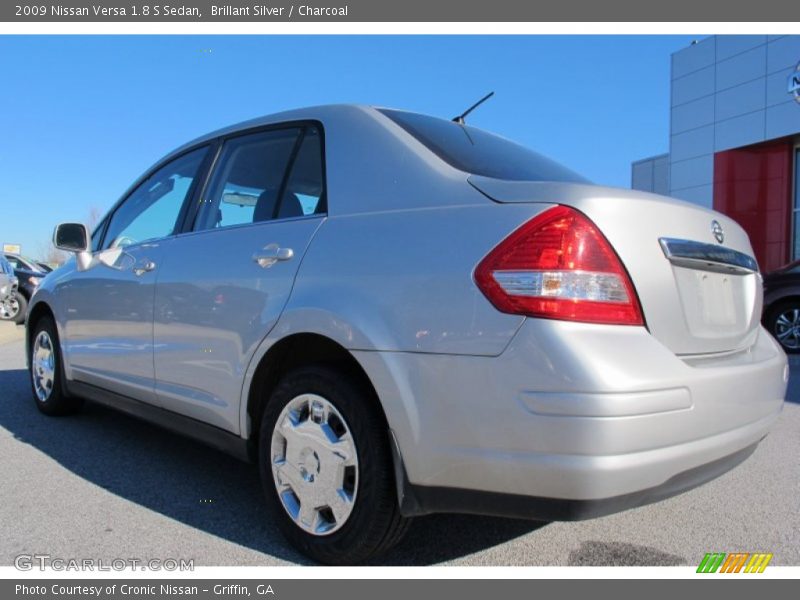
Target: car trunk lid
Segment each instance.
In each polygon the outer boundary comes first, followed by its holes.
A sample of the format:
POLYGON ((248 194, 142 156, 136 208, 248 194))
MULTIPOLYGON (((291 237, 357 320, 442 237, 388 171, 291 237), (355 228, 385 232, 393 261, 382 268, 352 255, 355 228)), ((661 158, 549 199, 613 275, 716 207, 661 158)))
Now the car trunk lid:
POLYGON ((687 355, 732 352, 752 346, 757 334, 762 306, 762 285, 748 237, 739 225, 724 215, 696 205, 649 193, 590 185, 500 180, 471 175, 468 182, 497 203, 555 203, 573 207, 586 215, 599 227, 616 251, 631 277, 642 307, 647 327, 654 336, 676 354, 687 355))

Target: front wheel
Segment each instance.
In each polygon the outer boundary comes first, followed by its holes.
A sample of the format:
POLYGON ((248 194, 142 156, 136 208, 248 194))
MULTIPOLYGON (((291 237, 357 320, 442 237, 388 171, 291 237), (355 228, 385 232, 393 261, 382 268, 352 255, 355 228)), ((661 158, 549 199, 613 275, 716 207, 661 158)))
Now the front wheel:
POLYGON ((42 317, 36 322, 30 347, 30 376, 33 395, 37 407, 42 413, 52 416, 58 416, 70 414, 78 411, 82 406, 82 400, 66 395, 63 385, 63 369, 55 324, 50 317, 42 317))
POLYGON ((21 324, 24 322, 27 308, 27 300, 18 290, 15 293, 0 303, 0 320, 4 320, 11 321, 17 324, 21 324))
POLYGON ((299 368, 285 375, 269 399, 261 424, 259 443, 259 469, 267 500, 286 538, 304 554, 324 564, 353 564, 362 562, 387 550, 400 540, 410 521, 400 515, 394 483, 388 429, 371 392, 355 378, 327 366, 299 368))

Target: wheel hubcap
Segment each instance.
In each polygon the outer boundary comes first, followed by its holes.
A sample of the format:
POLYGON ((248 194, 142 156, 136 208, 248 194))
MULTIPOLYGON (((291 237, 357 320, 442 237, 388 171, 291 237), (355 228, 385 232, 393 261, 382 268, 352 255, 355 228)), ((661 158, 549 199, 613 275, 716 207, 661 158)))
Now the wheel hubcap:
POLYGON ((782 312, 777 318, 775 326, 775 334, 780 343, 787 348, 792 349, 796 349, 800 348, 800 308, 793 308, 782 312))
POLYGON ((52 392, 55 379, 55 355, 52 341, 49 335, 46 331, 41 331, 36 337, 32 354, 32 373, 34 389, 39 400, 43 402, 48 400, 52 392))
POLYGON ((323 397, 312 394, 303 394, 292 399, 282 411, 273 430, 271 445, 271 463, 274 482, 283 507, 292 519, 301 529, 315 535, 327 535, 341 528, 350 516, 354 507, 358 488, 358 460, 355 444, 348 426, 336 407, 323 397))
POLYGON ((20 307, 19 302, 16 297, 12 297, 0 303, 0 319, 10 320, 15 318, 19 312, 20 307))

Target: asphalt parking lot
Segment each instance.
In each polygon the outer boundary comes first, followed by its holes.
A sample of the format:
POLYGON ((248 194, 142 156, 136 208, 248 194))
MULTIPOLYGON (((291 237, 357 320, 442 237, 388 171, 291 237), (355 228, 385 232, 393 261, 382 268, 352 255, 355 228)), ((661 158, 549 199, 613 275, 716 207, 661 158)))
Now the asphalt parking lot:
MULTIPOLYGON (((46 554, 66 558, 177 558, 194 559, 196 565, 240 565, 307 564, 306 560, 288 546, 264 512, 256 469, 214 450, 93 404, 79 416, 56 419, 39 414, 30 398, 22 340, 22 328, 0 322, 0 565, 11 565, 18 554, 46 554)), ((402 544, 380 564, 399 565, 459 564, 466 565, 697 565, 706 552, 773 552, 772 564, 800 566, 800 360, 794 359, 788 402, 775 428, 745 463, 709 484, 663 502, 603 518, 576 523, 545 523, 454 515, 437 515, 417 519, 402 544)))

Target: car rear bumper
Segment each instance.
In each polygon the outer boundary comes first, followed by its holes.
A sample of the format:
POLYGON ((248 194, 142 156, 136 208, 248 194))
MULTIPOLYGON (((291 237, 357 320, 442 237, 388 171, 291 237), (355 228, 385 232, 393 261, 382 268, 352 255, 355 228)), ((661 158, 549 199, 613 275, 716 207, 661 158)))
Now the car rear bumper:
POLYGON ((445 487, 414 486, 407 483, 403 491, 401 509, 405 516, 417 516, 434 513, 460 513, 486 515, 550 521, 575 521, 599 517, 656 502, 695 488, 725 473, 747 459, 756 449, 756 443, 727 456, 677 474, 661 484, 654 487, 613 497, 585 500, 541 497, 445 487))
POLYGON ((766 434, 782 409, 788 371, 786 356, 763 329, 751 349, 723 356, 681 358, 668 351, 643 328, 588 325, 528 319, 504 353, 495 358, 401 353, 356 353, 376 385, 395 436, 405 475, 404 511, 408 514, 442 511, 475 512, 547 519, 576 519, 603 514, 660 499, 706 481, 741 462, 766 434))

